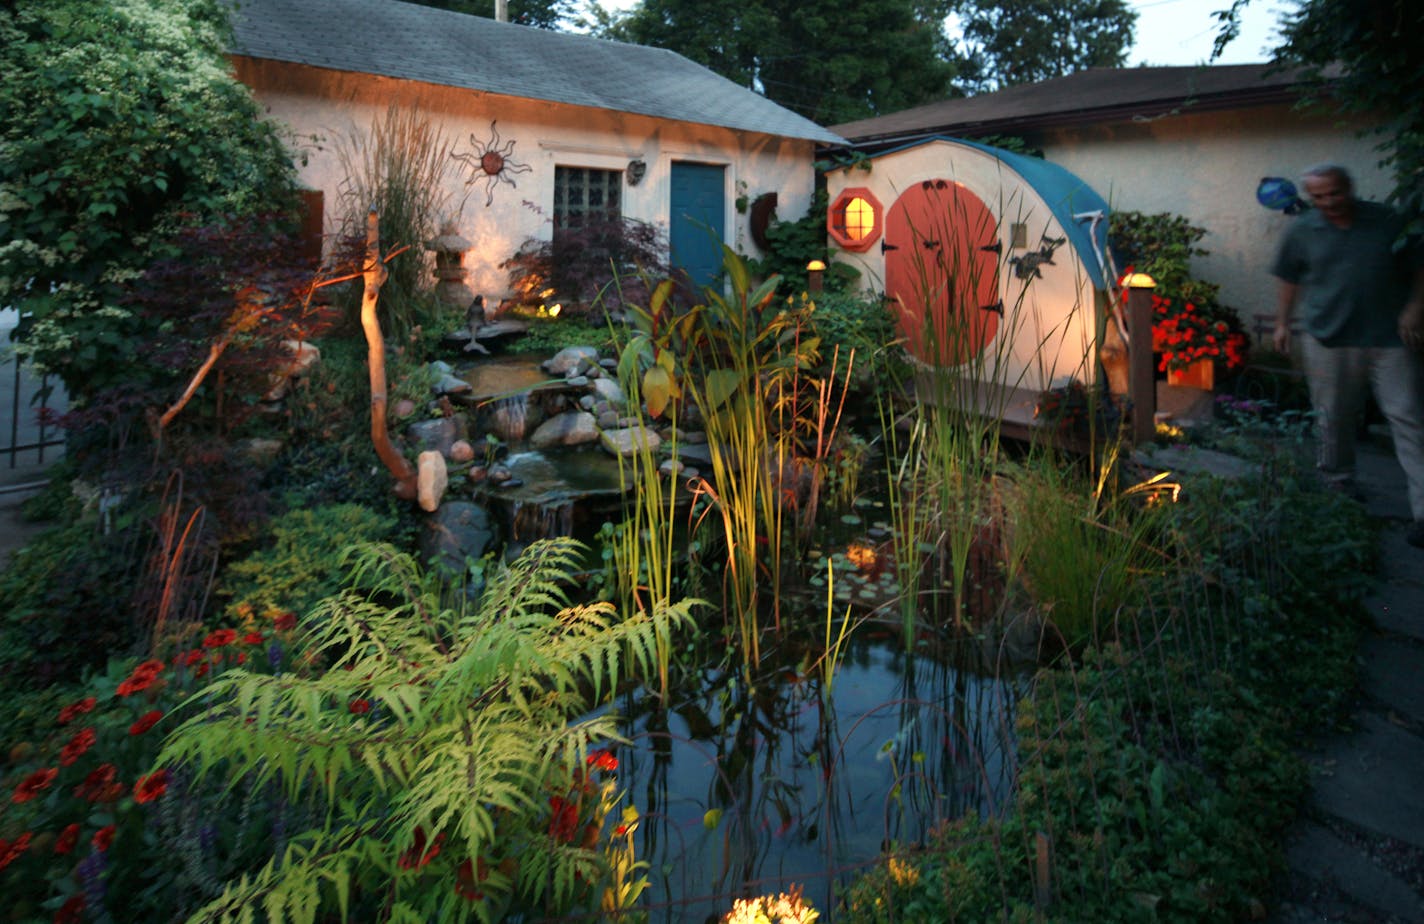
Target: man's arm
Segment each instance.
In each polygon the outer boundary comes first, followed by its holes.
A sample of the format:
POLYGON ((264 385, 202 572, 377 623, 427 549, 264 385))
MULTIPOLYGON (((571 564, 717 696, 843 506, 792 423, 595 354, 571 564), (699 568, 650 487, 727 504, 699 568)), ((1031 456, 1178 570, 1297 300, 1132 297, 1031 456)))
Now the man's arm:
POLYGON ((1409 298, 1401 313, 1398 324, 1399 335, 1405 346, 1416 351, 1424 350, 1424 267, 1414 272, 1409 298))
POLYGON ((1289 353, 1291 345, 1291 321, 1299 290, 1299 285, 1281 280, 1279 280, 1278 301, 1275 326, 1273 334, 1273 344, 1276 350, 1282 353, 1289 353))

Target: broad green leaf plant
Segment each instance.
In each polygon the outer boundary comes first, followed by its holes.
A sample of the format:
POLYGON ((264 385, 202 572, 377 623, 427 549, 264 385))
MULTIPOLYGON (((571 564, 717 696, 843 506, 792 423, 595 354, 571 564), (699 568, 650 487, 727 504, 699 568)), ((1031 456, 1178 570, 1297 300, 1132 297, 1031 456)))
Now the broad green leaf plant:
MULTIPOLYGON (((688 624, 691 601, 658 606, 621 617, 609 603, 569 606, 563 587, 580 562, 577 542, 560 538, 538 542, 495 574, 476 605, 388 545, 354 547, 349 590, 322 602, 309 616, 311 669, 270 676, 235 668, 216 680, 196 712, 174 733, 159 760, 161 765, 226 778, 230 785, 267 785, 315 820, 288 840, 266 866, 230 883, 222 896, 194 915, 194 921, 311 921, 333 919, 373 921, 496 921, 514 909, 551 915, 610 899, 598 887, 611 881, 601 844, 616 760, 596 747, 615 738, 614 717, 606 712, 584 719, 627 674, 653 670, 657 636, 688 624)), ((635 895, 638 890, 621 881, 618 892, 635 895)))

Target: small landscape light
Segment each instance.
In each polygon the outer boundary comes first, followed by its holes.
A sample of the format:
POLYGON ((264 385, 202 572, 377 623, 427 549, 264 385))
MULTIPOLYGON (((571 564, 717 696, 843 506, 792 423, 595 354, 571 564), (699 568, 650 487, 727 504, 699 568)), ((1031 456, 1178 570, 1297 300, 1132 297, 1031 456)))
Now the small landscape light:
POLYGON ((817 258, 808 262, 806 269, 808 273, 808 291, 811 293, 818 293, 822 291, 823 274, 827 264, 817 258))
POLYGON ((1155 280, 1149 275, 1145 273, 1132 273, 1125 278, 1124 283, 1127 288, 1140 289, 1146 289, 1155 288, 1156 284, 1155 280))

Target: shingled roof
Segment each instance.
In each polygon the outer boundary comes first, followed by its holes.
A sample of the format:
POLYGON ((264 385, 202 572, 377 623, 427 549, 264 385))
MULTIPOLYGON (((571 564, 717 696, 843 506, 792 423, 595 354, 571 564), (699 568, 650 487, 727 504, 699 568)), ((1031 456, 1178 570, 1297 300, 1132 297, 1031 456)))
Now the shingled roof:
POLYGON ((523 97, 834 144, 845 140, 811 121, 671 51, 534 28, 392 0, 228 0, 233 8, 233 54, 348 72, 375 74, 516 97, 523 97))
POLYGON ((1046 128, 1105 122, 1153 119, 1175 111, 1207 111, 1296 100, 1299 76, 1269 64, 1088 69, 1062 77, 972 97, 940 101, 880 117, 832 126, 832 130, 855 142, 900 141, 930 135, 977 136, 1018 133, 1046 128))

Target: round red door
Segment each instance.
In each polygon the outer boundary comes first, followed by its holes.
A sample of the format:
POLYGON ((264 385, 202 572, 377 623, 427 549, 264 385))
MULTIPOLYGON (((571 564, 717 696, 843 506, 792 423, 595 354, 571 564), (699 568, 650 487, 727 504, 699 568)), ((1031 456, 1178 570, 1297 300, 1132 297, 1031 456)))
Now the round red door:
POLYGON ((999 294, 998 227, 993 215, 978 196, 951 180, 926 180, 903 193, 890 209, 885 225, 886 293, 899 320, 901 334, 911 355, 934 366, 959 366, 979 355, 998 331, 1003 309, 999 294))

